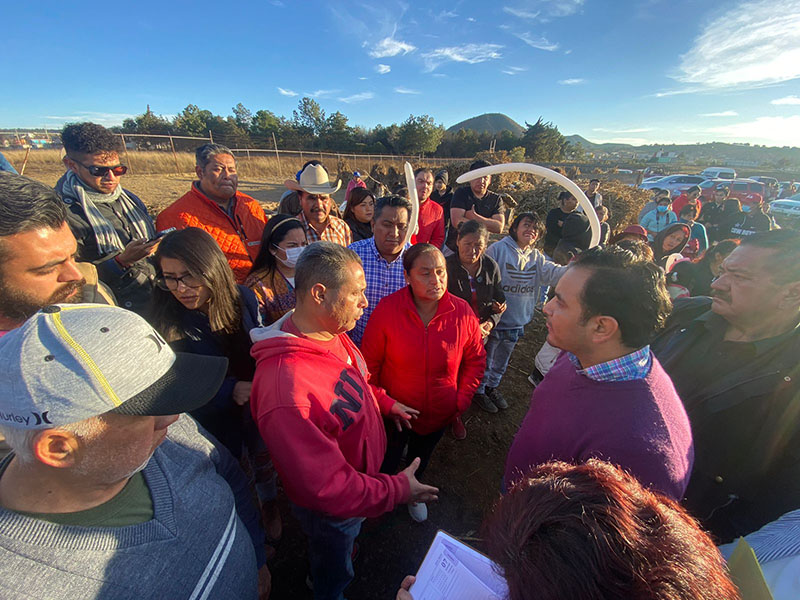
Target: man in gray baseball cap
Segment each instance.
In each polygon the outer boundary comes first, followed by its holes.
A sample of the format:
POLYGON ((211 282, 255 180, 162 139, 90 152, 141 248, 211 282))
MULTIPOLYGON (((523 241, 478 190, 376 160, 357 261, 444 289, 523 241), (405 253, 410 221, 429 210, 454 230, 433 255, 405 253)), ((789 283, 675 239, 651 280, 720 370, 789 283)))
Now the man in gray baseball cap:
POLYGON ((47 306, 0 340, 0 430, 13 450, 0 464, 0 598, 130 598, 165 597, 262 598, 269 594, 269 573, 265 564, 264 537, 244 476, 231 456, 202 434, 193 419, 178 414, 201 406, 215 394, 226 374, 226 358, 175 353, 148 323, 132 312, 110 306, 76 304, 47 306))

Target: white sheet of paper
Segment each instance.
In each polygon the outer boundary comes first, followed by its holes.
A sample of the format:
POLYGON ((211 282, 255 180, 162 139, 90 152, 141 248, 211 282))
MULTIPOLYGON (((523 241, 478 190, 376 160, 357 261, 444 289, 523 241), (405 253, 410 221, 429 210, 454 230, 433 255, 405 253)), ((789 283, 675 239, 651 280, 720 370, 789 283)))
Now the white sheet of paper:
POLYGON ((415 600, 502 600, 508 595, 507 584, 495 571, 491 560, 479 552, 442 531, 438 531, 417 573, 415 582, 409 591, 415 600))

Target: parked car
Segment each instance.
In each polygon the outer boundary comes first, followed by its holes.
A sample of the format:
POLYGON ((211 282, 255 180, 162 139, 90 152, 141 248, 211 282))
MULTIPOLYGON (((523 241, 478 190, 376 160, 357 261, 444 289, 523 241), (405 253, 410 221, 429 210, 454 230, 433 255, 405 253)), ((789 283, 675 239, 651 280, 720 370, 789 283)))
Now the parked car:
POLYGON ((663 175, 657 175, 653 176, 650 176, 642 180, 641 184, 649 183, 653 183, 660 180, 665 178, 667 176, 663 175))
POLYGON ((664 177, 655 182, 643 183, 639 185, 639 189, 652 189, 657 188, 669 190, 672 196, 676 196, 690 187, 701 184, 706 178, 698 175, 677 174, 664 177))
POLYGON ((778 198, 779 186, 778 180, 772 177, 762 176, 753 176, 749 178, 764 184, 766 189, 766 194, 765 199, 768 201, 778 198))
POLYGON ((731 168, 721 167, 710 167, 703 170, 700 174, 706 178, 736 179, 737 174, 735 170, 731 168))
POLYGON ((781 225, 792 227, 797 227, 800 223, 800 194, 797 194, 790 198, 775 200, 769 204, 769 214, 781 225))
POLYGON ((788 198, 792 196, 796 193, 796 188, 797 184, 792 181, 784 181, 779 183, 779 189, 778 198, 788 198))
POLYGON ((751 179, 737 179, 733 180, 713 179, 700 184, 701 190, 701 196, 703 201, 709 201, 713 200, 713 192, 717 185, 722 184, 729 188, 729 197, 738 199, 743 204, 750 204, 760 202, 765 198, 765 184, 751 179))

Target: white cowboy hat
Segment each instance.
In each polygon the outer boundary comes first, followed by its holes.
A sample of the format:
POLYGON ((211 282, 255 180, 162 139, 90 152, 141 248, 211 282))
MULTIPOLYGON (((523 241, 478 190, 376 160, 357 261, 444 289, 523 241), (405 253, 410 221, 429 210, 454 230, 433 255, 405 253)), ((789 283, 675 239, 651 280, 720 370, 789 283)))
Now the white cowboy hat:
POLYGON ((287 179, 284 184, 288 189, 296 191, 304 191, 307 193, 315 195, 331 195, 340 189, 341 185, 341 181, 337 180, 335 187, 330 184, 329 176, 322 165, 308 165, 300 174, 299 181, 292 179, 287 179))

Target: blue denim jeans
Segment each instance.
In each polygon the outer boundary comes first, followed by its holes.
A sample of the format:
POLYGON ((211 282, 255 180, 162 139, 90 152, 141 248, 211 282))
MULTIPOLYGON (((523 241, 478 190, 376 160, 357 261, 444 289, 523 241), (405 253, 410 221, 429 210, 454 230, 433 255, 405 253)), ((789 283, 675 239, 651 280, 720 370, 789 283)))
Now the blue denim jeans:
POLYGON ((478 388, 477 393, 483 393, 486 387, 494 388, 498 386, 507 368, 512 353, 518 340, 524 332, 524 328, 501 330, 493 329, 490 334, 486 343, 486 370, 482 381, 478 388))
POLYGON ((351 557, 355 540, 360 531, 363 518, 336 519, 306 509, 291 503, 292 512, 298 520, 309 541, 309 556, 314 600, 344 600, 343 592, 353 579, 354 571, 351 557))

